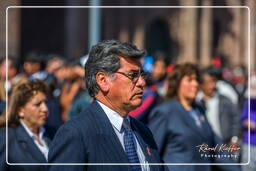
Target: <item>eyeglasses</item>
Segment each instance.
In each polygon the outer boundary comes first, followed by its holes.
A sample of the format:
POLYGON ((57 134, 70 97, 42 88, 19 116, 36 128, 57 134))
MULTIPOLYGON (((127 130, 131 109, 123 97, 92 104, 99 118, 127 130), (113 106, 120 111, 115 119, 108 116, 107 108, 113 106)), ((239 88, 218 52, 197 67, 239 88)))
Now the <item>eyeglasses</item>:
POLYGON ((147 78, 148 74, 142 70, 137 70, 139 71, 131 71, 126 73, 124 72, 117 72, 119 71, 115 72, 123 75, 130 79, 133 83, 136 83, 138 81, 139 77, 141 77, 145 80, 147 78))

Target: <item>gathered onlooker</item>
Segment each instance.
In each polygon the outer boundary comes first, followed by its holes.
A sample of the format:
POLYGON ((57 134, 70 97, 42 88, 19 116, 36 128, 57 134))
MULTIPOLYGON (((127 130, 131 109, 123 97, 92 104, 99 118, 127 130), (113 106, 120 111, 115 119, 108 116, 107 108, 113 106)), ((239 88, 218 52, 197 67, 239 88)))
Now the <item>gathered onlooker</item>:
POLYGON ((73 63, 73 69, 74 73, 78 75, 77 82, 75 83, 79 85, 79 87, 73 99, 72 100, 70 109, 68 113, 68 119, 72 119, 73 118, 86 109, 92 101, 93 100, 89 94, 88 89, 87 91, 85 83, 83 80, 85 74, 85 70, 84 66, 88 58, 88 56, 83 56, 73 63))
POLYGON ((45 69, 47 73, 52 74, 56 79, 56 81, 54 85, 52 85, 51 90, 53 97, 58 98, 59 98, 65 77, 66 71, 65 73, 65 69, 66 61, 61 56, 52 54, 53 55, 48 55, 48 60, 46 65, 46 69, 45 69))
POLYGON ((201 73, 201 82, 200 86, 201 90, 198 94, 197 99, 200 102, 205 106, 206 112, 206 116, 215 134, 222 139, 224 143, 238 145, 239 136, 241 131, 240 124, 240 113, 238 107, 228 98, 224 95, 220 94, 216 86, 218 79, 217 79, 212 67, 204 69, 201 73))
POLYGON ((22 170, 26 171, 33 170, 43 171, 46 170, 46 166, 36 165, 32 166, 20 165, 9 165, 5 163, 6 159, 6 148, 8 148, 8 157, 7 161, 10 163, 47 163, 48 148, 52 137, 47 134, 48 129, 43 126, 45 122, 48 115, 48 109, 46 103, 46 86, 43 82, 39 81, 28 81, 30 82, 20 85, 12 94, 9 104, 8 108, 8 112, 5 116, 8 122, 6 123, 2 116, 0 126, 2 128, 0 131, 0 171, 17 170, 22 170), (6 137, 6 131, 4 128, 6 125, 8 128, 8 137, 6 137), (8 147, 5 141, 1 141, 7 138, 8 140, 8 147))
POLYGON ((157 91, 160 96, 164 97, 165 95, 164 86, 164 82, 167 72, 167 65, 168 65, 166 61, 166 56, 164 54, 160 53, 159 53, 155 56, 153 65, 152 70, 151 77, 152 75, 152 80, 154 84, 157 88, 157 91))
POLYGON ((62 116, 62 121, 65 122, 71 119, 79 113, 86 109, 91 102, 92 99, 89 95, 84 82, 83 78, 84 74, 84 70, 83 65, 84 65, 84 61, 82 62, 80 58, 79 60, 75 61, 69 65, 65 65, 65 70, 66 74, 65 77, 61 91, 60 98, 60 102, 62 109, 61 118, 62 116))
POLYGON ((56 75, 57 71, 62 67, 63 67, 64 63, 65 63, 63 57, 62 57, 58 55, 52 54, 53 55, 48 55, 49 60, 47 62, 46 67, 45 71, 46 69, 46 72, 56 75))
POLYGON ((32 52, 26 55, 23 65, 24 71, 29 80, 33 80, 37 79, 41 80, 45 80, 47 76, 47 73, 44 71, 42 71, 42 55, 38 53, 34 52, 32 52))
POLYGON ((246 97, 248 97, 245 101, 242 113, 242 118, 243 138, 243 142, 242 161, 244 163, 246 163, 250 161, 250 163, 247 165, 242 166, 243 171, 255 171, 256 169, 256 75, 252 75, 250 80, 250 84, 246 93, 245 94, 246 97), (248 96, 248 92, 250 88, 250 92, 249 97, 248 96), (250 152, 249 151, 249 144, 250 146, 250 152), (247 103, 250 103, 250 107, 249 109, 249 104, 247 103), (248 156, 250 154, 250 160, 248 156), (249 116, 249 111, 250 113, 250 119, 249 116), (249 139, 249 135, 250 137, 250 142, 249 139))
MULTIPOLYGON (((219 158, 217 156, 222 152, 211 150, 202 150, 203 147, 208 147, 212 148, 216 146, 216 144, 221 144, 221 140, 214 134, 205 116, 204 109, 200 105, 195 102, 195 100, 199 86, 198 80, 199 78, 199 72, 195 64, 186 63, 174 66, 173 70, 167 77, 168 86, 167 97, 169 100, 155 108, 150 115, 148 125, 152 132, 159 148, 160 155, 165 163, 211 163, 216 162, 221 163, 230 162, 234 162, 232 159, 223 157, 219 158)), ((210 165, 168 165, 169 170, 174 171, 210 171, 214 168, 210 165)), ((239 170, 239 168, 235 166, 228 166, 218 165, 217 168, 224 170, 233 170, 231 171, 239 170)))
POLYGON ((24 74, 18 73, 18 65, 17 60, 13 57, 9 56, 8 59, 4 58, 1 58, 0 61, 0 114, 4 111, 5 107, 6 95, 6 91, 9 96, 12 92, 12 91, 20 85, 26 82, 27 80, 27 79, 24 74), (7 71, 8 69, 8 72, 5 72, 7 71), (7 82, 6 80, 7 78, 7 82), (8 76, 7 74, 8 73, 8 76))
POLYGON ((33 81, 36 80, 41 80, 46 84, 48 88, 47 93, 47 104, 49 112, 49 116, 46 121, 47 126, 53 128, 50 130, 52 130, 51 134, 55 134, 55 133, 62 123, 61 116, 61 107, 59 101, 54 95, 55 86, 57 85, 57 80, 54 74, 53 73, 49 73, 44 70, 45 61, 46 56, 36 52, 30 52, 26 57, 23 66, 28 79, 33 81))

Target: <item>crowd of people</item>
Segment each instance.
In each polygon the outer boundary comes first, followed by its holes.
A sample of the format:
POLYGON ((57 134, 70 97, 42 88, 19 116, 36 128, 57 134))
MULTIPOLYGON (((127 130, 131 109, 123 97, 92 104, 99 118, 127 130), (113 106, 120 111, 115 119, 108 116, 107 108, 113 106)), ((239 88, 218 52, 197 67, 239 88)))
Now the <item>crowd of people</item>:
POLYGON ((97 170, 133 170, 157 170, 192 171, 237 170, 256 171, 256 75, 252 71, 249 76, 251 85, 247 85, 246 72, 243 68, 228 69, 220 58, 214 58, 209 66, 204 68, 191 63, 170 63, 167 55, 163 53, 158 53, 153 56, 146 56, 144 51, 131 44, 112 40, 100 42, 90 50, 89 54, 77 59, 68 60, 58 55, 44 55, 34 52, 27 55, 21 66, 15 57, 1 58, 0 63, 0 140, 0 170, 97 170), (144 165, 118 166, 53 166, 49 167, 37 165, 31 166, 6 164, 6 151, 8 147, 8 163, 143 163, 144 165), (235 164, 248 162, 248 144, 251 144, 250 164, 241 166, 235 164), (170 163, 174 164, 166 166, 146 165, 144 163, 170 163), (232 165, 207 165, 207 163, 229 163, 232 165), (5 141, 6 133, 6 125, 8 129, 8 145, 5 141), (204 163, 204 165, 190 165, 194 163, 204 163), (6 110, 7 98, 8 96, 8 106, 6 110), (186 165, 177 165, 182 163, 186 165))

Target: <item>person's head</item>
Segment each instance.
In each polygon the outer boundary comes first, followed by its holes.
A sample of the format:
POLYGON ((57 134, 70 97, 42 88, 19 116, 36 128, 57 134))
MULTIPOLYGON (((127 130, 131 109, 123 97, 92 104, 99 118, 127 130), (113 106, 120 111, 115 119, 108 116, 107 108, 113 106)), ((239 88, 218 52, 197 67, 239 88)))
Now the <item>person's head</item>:
POLYGON ((214 94, 215 93, 217 80, 218 80, 213 68, 212 67, 208 67, 210 68, 207 68, 203 70, 202 70, 201 74, 200 87, 206 97, 212 97, 214 94))
POLYGON ((13 57, 9 56, 6 61, 6 58, 1 59, 0 62, 0 75, 1 73, 0 77, 3 79, 5 79, 6 78, 6 73, 7 75, 6 71, 8 70, 8 76, 7 76, 10 80, 11 79, 17 74, 18 69, 17 60, 13 57))
POLYGON ((89 56, 88 55, 84 55, 86 56, 83 56, 77 59, 73 62, 73 70, 79 77, 84 78, 85 74, 85 65, 87 61, 89 56))
POLYGON ((124 43, 114 40, 108 40, 101 42, 92 47, 89 54, 89 58, 85 66, 85 72, 86 86, 91 96, 94 97, 108 106, 120 114, 125 115, 132 110, 140 105, 143 92, 143 89, 145 85, 144 75, 141 68, 140 59, 145 55, 145 51, 139 49, 135 46, 129 43, 124 43))
POLYGON ((166 72, 167 64, 165 60, 166 60, 164 55, 163 55, 160 54, 156 56, 155 59, 152 70, 152 76, 153 80, 158 81, 162 81, 164 78, 166 74, 166 72))
POLYGON ((178 64, 174 66, 173 71, 168 74, 167 79, 168 88, 167 93, 167 98, 171 98, 175 97, 179 100, 185 100, 191 102, 193 102, 197 94, 198 88, 199 71, 196 65, 190 63, 187 63, 183 64, 178 64))
POLYGON ((41 67, 42 60, 40 55, 37 53, 31 53, 27 55, 24 62, 23 67, 25 71, 28 75, 31 75, 39 71, 40 71, 41 67))
POLYGON ((65 63, 64 64, 64 59, 58 55, 53 55, 55 54, 51 55, 48 56, 49 60, 47 62, 46 67, 46 71, 49 73, 55 74, 57 71, 63 67, 65 63))
POLYGON ((11 96, 8 108, 8 120, 9 126, 13 127, 17 126, 20 121, 23 121, 28 127, 28 128, 32 129, 36 128, 37 129, 45 123, 48 113, 48 109, 46 103, 46 94, 47 88, 45 84, 41 81, 28 81, 28 82, 21 85, 15 90, 11 96))

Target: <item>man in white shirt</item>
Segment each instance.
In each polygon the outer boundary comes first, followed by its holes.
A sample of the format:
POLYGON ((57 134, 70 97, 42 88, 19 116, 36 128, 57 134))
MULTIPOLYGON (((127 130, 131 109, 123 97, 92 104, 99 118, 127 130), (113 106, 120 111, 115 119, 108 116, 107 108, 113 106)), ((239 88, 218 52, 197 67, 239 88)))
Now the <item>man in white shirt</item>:
POLYGON ((234 144, 238 143, 238 137, 240 133, 240 121, 239 110, 237 107, 230 99, 223 95, 219 93, 216 87, 217 79, 211 67, 209 67, 201 72, 201 82, 200 86, 201 90, 198 95, 197 100, 203 102, 206 108, 206 116, 215 134, 219 136, 223 141, 223 142, 228 144, 230 143, 234 144))

